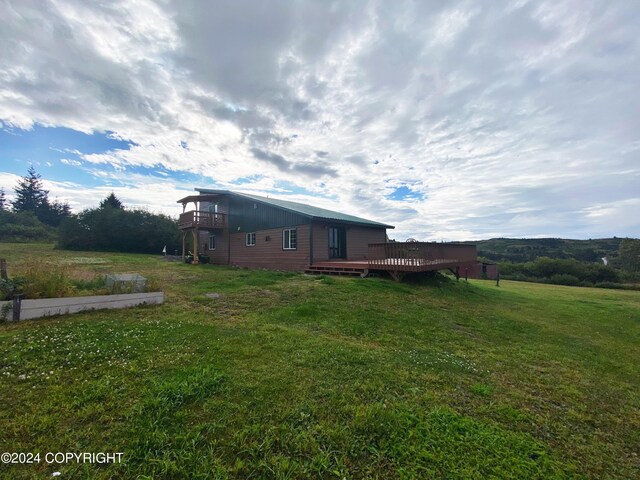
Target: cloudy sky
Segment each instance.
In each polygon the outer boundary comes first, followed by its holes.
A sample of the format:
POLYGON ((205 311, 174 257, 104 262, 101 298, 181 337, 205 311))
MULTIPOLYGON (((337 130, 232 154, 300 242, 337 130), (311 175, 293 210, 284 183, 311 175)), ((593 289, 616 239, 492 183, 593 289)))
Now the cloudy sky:
POLYGON ((359 1, 146 1, 111 2, 0 0, 0 185, 11 198, 16 181, 32 164, 45 180, 51 197, 68 202, 75 211, 94 206, 112 190, 128 205, 177 215, 176 200, 200 187, 233 189, 309 203, 396 225, 393 239, 449 240, 545 236, 580 238, 640 235, 640 2, 631 1, 359 1))

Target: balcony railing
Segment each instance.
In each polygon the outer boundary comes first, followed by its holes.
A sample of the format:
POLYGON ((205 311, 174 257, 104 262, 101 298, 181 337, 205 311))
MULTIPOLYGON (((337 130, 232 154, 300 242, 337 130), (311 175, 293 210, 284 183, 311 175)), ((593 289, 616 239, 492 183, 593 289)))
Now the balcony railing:
POLYGON ((181 214, 179 218, 179 229, 200 228, 204 229, 225 228, 227 223, 225 214, 205 211, 190 211, 181 214))
POLYGON ((368 261, 370 269, 392 270, 412 272, 417 272, 451 267, 451 266, 475 262, 477 255, 476 245, 421 242, 391 242, 391 243, 368 244, 368 261))

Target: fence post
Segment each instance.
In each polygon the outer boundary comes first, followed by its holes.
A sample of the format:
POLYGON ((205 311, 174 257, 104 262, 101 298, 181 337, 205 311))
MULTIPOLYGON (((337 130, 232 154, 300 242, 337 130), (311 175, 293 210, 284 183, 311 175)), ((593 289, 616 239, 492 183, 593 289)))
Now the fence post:
POLYGON ((12 320, 15 321, 20 321, 21 305, 23 294, 15 294, 13 298, 12 312, 13 312, 12 320))
POLYGON ((8 280, 7 270, 7 266, 6 259, 2 258, 1 260, 0 258, 0 275, 3 280, 8 280))

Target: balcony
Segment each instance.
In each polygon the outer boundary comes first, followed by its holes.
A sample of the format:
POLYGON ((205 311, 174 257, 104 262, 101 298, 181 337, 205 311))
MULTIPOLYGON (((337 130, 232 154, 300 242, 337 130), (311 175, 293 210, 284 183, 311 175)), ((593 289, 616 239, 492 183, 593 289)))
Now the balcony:
POLYGON ((221 229, 226 227, 227 223, 226 215, 221 213, 216 213, 205 211, 191 211, 180 214, 178 223, 181 230, 197 228, 205 230, 212 229, 221 229))

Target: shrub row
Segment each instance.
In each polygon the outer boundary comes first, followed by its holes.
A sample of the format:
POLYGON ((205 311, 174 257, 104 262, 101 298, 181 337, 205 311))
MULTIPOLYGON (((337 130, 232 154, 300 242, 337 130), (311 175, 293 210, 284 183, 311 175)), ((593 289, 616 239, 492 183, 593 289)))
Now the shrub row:
POLYGON ((535 281, 568 285, 578 285, 584 283, 591 285, 605 282, 616 283, 620 281, 618 272, 614 269, 603 264, 580 262, 574 259, 553 259, 546 257, 541 257, 533 261, 520 264, 508 262, 500 264, 500 270, 502 278, 521 279, 535 279, 535 281))
POLYGON ((168 216, 152 214, 142 210, 129 210, 108 207, 86 210, 75 216, 64 220, 59 227, 59 237, 58 246, 64 249, 151 253, 161 253, 165 244, 169 252, 181 246, 180 234, 177 223, 168 216))
POLYGON ((0 241, 5 242, 18 242, 22 243, 35 242, 42 243, 53 242, 56 237, 56 233, 55 228, 46 225, 37 219, 34 214, 28 212, 16 213, 4 211, 0 211, 0 241))

